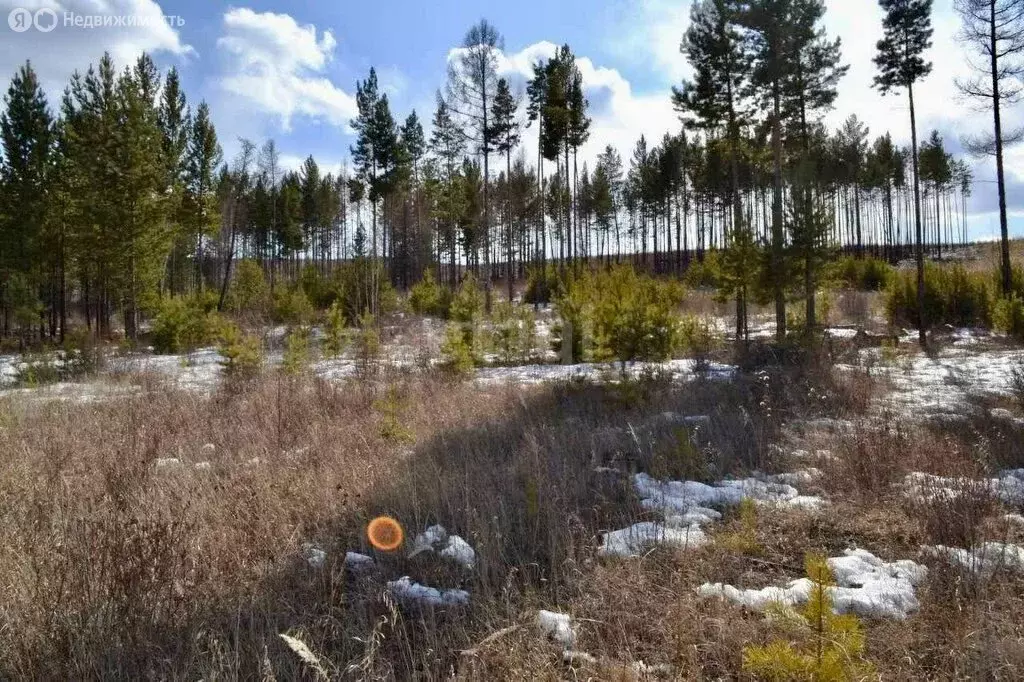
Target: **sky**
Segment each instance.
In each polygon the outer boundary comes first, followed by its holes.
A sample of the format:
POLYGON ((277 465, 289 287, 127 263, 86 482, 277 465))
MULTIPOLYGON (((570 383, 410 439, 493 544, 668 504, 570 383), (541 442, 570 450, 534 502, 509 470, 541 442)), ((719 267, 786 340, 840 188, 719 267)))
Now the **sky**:
MULTIPOLYGON (((233 3, 205 0, 0 0, 0 15, 8 16, 8 25, 0 24, 0 86, 5 92, 11 76, 26 59, 30 59, 54 105, 74 70, 84 70, 107 50, 121 67, 147 51, 162 68, 177 67, 191 103, 208 101, 227 158, 238 149, 238 138, 276 139, 284 164, 296 168, 311 153, 323 169, 340 169, 347 161, 353 139, 349 121, 355 114, 355 85, 373 66, 399 120, 415 109, 426 127, 433 113, 435 92, 444 85, 447 61, 471 25, 485 17, 505 37, 500 69, 521 92, 532 62, 566 42, 572 47, 585 80, 593 124, 583 159, 591 158, 610 143, 627 159, 640 134, 655 142, 681 126, 669 100, 670 90, 690 72, 678 46, 689 21, 690 0, 377 0, 373 2, 263 0, 233 3), (17 21, 18 14, 53 9, 56 22, 45 13, 37 17, 47 32, 17 21), (89 28, 89 17, 108 17, 106 26, 89 28)), ((901 145, 910 140, 909 111, 904 94, 884 97, 872 88, 874 46, 881 34, 881 12, 873 0, 826 0, 828 34, 841 37, 844 59, 850 66, 834 109, 823 117, 831 129, 855 112, 869 126, 872 137, 890 132, 901 145)), ((933 72, 915 91, 920 139, 937 128, 952 153, 960 154, 962 135, 990 131, 992 115, 958 99, 953 78, 970 74, 969 56, 955 39, 960 24, 949 0, 935 0, 933 72)), ((971 235, 979 240, 999 235, 994 160, 972 160, 976 182, 969 206, 971 235)), ((1012 233, 1024 237, 1024 148, 1023 144, 1007 153, 1007 174, 1012 233)), ((1023 104, 1003 113, 1007 128, 1024 124, 1023 104)), ((536 147, 535 130, 525 132, 526 148, 536 147)))

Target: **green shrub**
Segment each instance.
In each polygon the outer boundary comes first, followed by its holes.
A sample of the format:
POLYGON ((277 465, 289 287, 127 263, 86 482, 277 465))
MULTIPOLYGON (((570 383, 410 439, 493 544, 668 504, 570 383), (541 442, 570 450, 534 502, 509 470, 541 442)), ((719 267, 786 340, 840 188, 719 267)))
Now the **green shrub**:
POLYGON ((382 315, 390 313, 398 309, 399 302, 398 295, 388 277, 388 273, 381 262, 374 263, 366 259, 358 259, 350 263, 346 263, 335 271, 331 285, 333 300, 341 302, 348 324, 357 325, 365 312, 373 310, 375 299, 377 304, 377 313, 382 315))
POLYGON ((311 320, 314 314, 314 308, 302 287, 280 288, 274 294, 274 301, 273 318, 276 323, 294 326, 306 325, 311 320))
POLYGON ((611 356, 624 363, 628 361, 662 361, 670 358, 678 343, 680 330, 678 308, 684 297, 683 288, 678 282, 666 281, 639 275, 630 267, 618 267, 596 276, 591 292, 593 297, 593 322, 596 342, 599 348, 606 349, 611 356))
POLYGON ((532 357, 536 340, 534 315, 531 309, 506 302, 500 302, 495 305, 492 317, 493 326, 492 337, 492 345, 504 364, 525 363, 532 357))
POLYGON ((809 601, 798 614, 781 608, 776 610, 777 620, 791 625, 793 629, 785 638, 774 641, 764 646, 746 646, 743 651, 743 669, 758 678, 777 681, 842 682, 868 678, 873 672, 873 667, 864 659, 865 637, 859 620, 853 615, 835 615, 828 587, 834 583, 831 572, 824 557, 811 556, 806 559, 806 571, 813 584, 809 601), (793 643, 794 637, 804 641, 805 647, 793 643))
POLYGON ((324 331, 324 341, 323 345, 324 355, 329 358, 336 358, 340 356, 344 350, 345 342, 345 319, 340 302, 336 300, 331 306, 326 316, 324 331))
POLYGON ((527 282, 523 299, 526 304, 546 304, 550 303, 563 294, 561 280, 555 267, 549 263, 542 267, 532 266, 527 269, 527 282))
POLYGON ((220 326, 218 351, 222 357, 221 364, 225 374, 228 378, 236 380, 248 380, 256 378, 262 370, 263 360, 263 353, 260 339, 254 335, 246 334, 233 322, 225 322, 220 326))
POLYGON ((703 260, 693 260, 687 268, 683 280, 686 285, 691 288, 707 288, 718 289, 721 285, 721 270, 720 263, 721 257, 718 251, 711 251, 706 253, 703 260))
POLYGON ((594 361, 662 361, 670 358, 681 340, 681 329, 678 308, 684 296, 684 289, 680 283, 639 274, 630 266, 618 266, 609 270, 593 273, 585 272, 567 279, 562 294, 556 302, 556 309, 562 321, 556 328, 558 339, 556 350, 561 351, 567 327, 572 329, 572 352, 574 361, 583 360, 587 350, 594 361))
POLYGON ((410 305, 414 313, 421 315, 445 316, 447 312, 446 307, 446 298, 444 288, 438 284, 431 269, 427 269, 424 273, 423 278, 411 287, 409 298, 410 305))
POLYGON ((885 261, 872 258, 858 258, 847 256, 834 261, 828 268, 828 278, 844 287, 864 291, 880 291, 885 289, 896 274, 896 270, 885 261))
POLYGON ((1010 298, 1001 298, 996 301, 993 312, 993 325, 996 330, 1007 334, 1018 340, 1024 341, 1024 300, 1015 295, 1010 298))
MULTIPOLYGON (((993 296, 990 277, 986 274, 972 273, 959 265, 944 266, 925 264, 925 317, 929 326, 947 324, 960 327, 990 327, 992 320, 993 296)), ((896 274, 891 280, 886 292, 886 312, 891 323, 918 327, 917 296, 917 276, 915 271, 904 271, 896 274)))
POLYGON ((461 377, 469 376, 476 364, 471 344, 467 342, 463 325, 456 323, 449 323, 445 330, 445 336, 441 347, 442 367, 454 376, 461 377))
POLYGON ((308 370, 311 357, 310 345, 309 341, 310 331, 308 327, 298 327, 291 330, 285 338, 285 348, 282 361, 282 369, 287 375, 296 376, 303 374, 308 370))
POLYGON ((356 354, 359 370, 365 377, 374 374, 377 368, 382 349, 382 344, 376 320, 368 311, 359 318, 359 330, 356 340, 356 354))
POLYGON ((232 312, 262 317, 267 313, 270 302, 270 295, 263 269, 254 259, 244 259, 237 263, 229 290, 227 303, 229 308, 232 312))
POLYGON ((206 308, 205 297, 195 297, 167 297, 158 302, 152 327, 152 340, 155 351, 159 353, 175 353, 188 352, 205 345, 211 344, 216 340, 220 325, 218 314, 206 308))
POLYGON ((307 264, 302 270, 299 281, 302 291, 315 309, 327 309, 334 303, 338 295, 337 291, 330 281, 323 276, 318 268, 312 264, 307 264))

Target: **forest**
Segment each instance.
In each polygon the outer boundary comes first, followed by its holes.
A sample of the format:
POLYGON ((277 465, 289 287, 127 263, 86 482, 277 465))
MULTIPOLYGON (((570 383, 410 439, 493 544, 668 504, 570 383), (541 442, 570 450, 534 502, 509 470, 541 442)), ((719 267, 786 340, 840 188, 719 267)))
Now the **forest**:
MULTIPOLYGON (((888 16, 877 56, 877 89, 910 96, 913 143, 899 146, 887 131, 869 131, 853 112, 839 130, 827 130, 819 118, 832 107, 846 71, 840 42, 825 34, 823 2, 704 0, 695 4, 680 50, 695 74, 671 93, 680 126, 660 140, 638 139, 632 151, 607 148, 595 159, 579 159, 590 125, 584 81, 568 44, 536 65, 523 93, 496 72, 503 37, 486 19, 473 26, 454 55, 427 126, 417 112, 394 113, 373 69, 357 86, 351 168, 324 174, 310 155, 297 170, 282 168, 275 141, 240 140, 237 156, 225 160, 206 103, 189 103, 174 67, 162 75, 147 55, 119 71, 109 56, 75 74, 62 94, 44 93, 29 62, 12 77, 0 122, 4 151, 0 168, 0 297, 4 334, 35 343, 60 339, 77 319, 100 337, 111 335, 116 314, 128 338, 136 339, 141 316, 153 313, 164 299, 213 290, 220 310, 240 261, 258 262, 272 290, 299 286, 302 277, 335 280, 346 264, 362 263, 361 276, 406 290, 430 270, 434 279, 454 289, 468 270, 485 285, 489 307, 493 283, 505 286, 511 301, 517 284, 548 271, 626 261, 653 274, 683 276, 693 265, 732 251, 750 256, 723 260, 741 267, 726 278, 776 303, 780 339, 785 334, 784 301, 795 296, 806 299, 810 326, 814 327, 814 297, 823 264, 842 255, 898 262, 942 257, 968 241, 968 200, 976 188, 968 160, 952 157, 938 131, 918 134, 913 107, 913 86, 929 73, 930 1, 883 1, 888 16), (526 158, 526 136, 535 136, 537 157, 526 158)), ((997 156, 1003 242, 1001 292, 1012 293, 999 110, 1017 100, 1019 74, 1009 60, 1020 53, 1020 3, 963 1, 964 42, 990 58, 973 82, 959 84, 993 112, 995 125, 972 149, 997 156)), ((355 286, 371 293, 357 305, 376 313, 376 285, 355 286)))

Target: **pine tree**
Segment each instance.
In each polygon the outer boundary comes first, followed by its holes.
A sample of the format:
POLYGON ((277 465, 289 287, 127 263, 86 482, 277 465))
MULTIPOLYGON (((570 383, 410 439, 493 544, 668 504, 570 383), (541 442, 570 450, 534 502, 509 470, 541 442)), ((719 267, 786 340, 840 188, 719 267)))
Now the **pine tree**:
POLYGON ((974 155, 993 155, 996 160, 1001 242, 1001 287, 1004 296, 1009 296, 1013 290, 1012 269, 1010 257, 1004 160, 1004 148, 1024 140, 1024 127, 1007 132, 1003 128, 1003 107, 1018 104, 1024 91, 1024 0, 955 0, 954 7, 963 21, 960 40, 982 56, 988 62, 982 67, 976 67, 968 60, 978 75, 968 80, 957 80, 956 84, 962 94, 991 106, 993 117, 993 134, 967 140, 967 147, 974 155))
POLYGON ((735 21, 739 8, 737 0, 702 0, 694 3, 691 9, 691 22, 680 47, 695 72, 694 79, 673 90, 673 104, 689 127, 714 132, 725 126, 730 152, 731 200, 736 225, 741 219, 738 160, 739 135, 744 116, 740 100, 749 67, 749 60, 739 28, 735 21))
MULTIPOLYGON (((12 79, 4 100, 5 109, 0 118, 0 136, 4 152, 0 159, 0 277, 4 283, 12 276, 19 276, 26 284, 26 291, 38 289, 42 282, 42 273, 39 266, 46 229, 48 197, 54 159, 55 128, 45 97, 31 64, 26 62, 12 79)), ((5 333, 10 327, 10 315, 15 312, 4 285, 0 283, 0 296, 3 306, 5 333)))
MULTIPOLYGON (((437 99, 437 106, 433 119, 433 128, 430 143, 431 153, 441 166, 442 172, 442 186, 438 198, 437 216, 440 223, 439 236, 449 253, 449 286, 454 287, 457 282, 457 222, 461 212, 461 194, 458 181, 459 166, 465 147, 465 138, 452 119, 447 103, 438 92, 437 99)), ((440 261, 440 249, 438 255, 440 261)))
POLYGON ((163 137, 160 130, 156 103, 159 86, 159 74, 151 59, 145 54, 138 59, 133 69, 125 71, 118 80, 116 98, 117 125, 115 134, 115 185, 106 189, 113 193, 113 213, 117 261, 113 281, 122 302, 126 337, 133 341, 137 339, 139 298, 154 291, 158 283, 173 240, 173 234, 166 223, 169 210, 168 197, 164 190, 167 184, 167 163, 163 156, 163 137))
MULTIPOLYGON (((495 145, 495 151, 506 155, 506 185, 511 177, 511 153, 518 146, 520 139, 520 127, 516 118, 519 102, 512 94, 506 79, 502 78, 498 82, 492 110, 492 130, 491 135, 495 145)), ((506 227, 505 231, 506 249, 506 268, 508 301, 512 301, 514 294, 514 278, 512 217, 509 205, 508 191, 506 189, 506 227)))
POLYGON ((222 161, 223 156, 206 102, 201 102, 192 121, 186 153, 184 180, 185 188, 185 223, 188 243, 195 262, 195 284, 201 289, 205 287, 203 241, 217 232, 220 222, 220 216, 216 209, 215 174, 222 161))
POLYGON ((900 87, 907 90, 910 108, 912 148, 911 153, 913 171, 916 255, 917 263, 917 295, 919 327, 919 340, 922 347, 927 346, 927 322, 924 309, 924 260, 916 113, 913 91, 914 84, 928 75, 932 69, 932 64, 924 59, 924 53, 931 47, 933 30, 931 24, 932 0, 879 0, 879 4, 886 14, 883 23, 884 35, 877 45, 878 53, 874 60, 879 71, 873 83, 884 95, 900 87))
POLYGON ((469 136, 483 161, 483 205, 482 226, 485 269, 486 308, 489 313, 491 306, 491 280, 490 213, 489 192, 490 176, 489 159, 493 144, 490 122, 492 101, 497 88, 497 74, 498 56, 503 47, 503 38, 496 28, 483 18, 466 32, 461 53, 449 64, 448 81, 449 106, 462 117, 469 136))

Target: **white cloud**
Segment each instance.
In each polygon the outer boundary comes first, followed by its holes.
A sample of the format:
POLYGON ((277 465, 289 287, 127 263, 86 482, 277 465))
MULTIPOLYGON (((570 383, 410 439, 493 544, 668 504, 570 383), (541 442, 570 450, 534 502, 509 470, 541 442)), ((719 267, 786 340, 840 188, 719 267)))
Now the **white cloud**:
POLYGON ((314 25, 301 26, 289 15, 270 12, 258 13, 246 8, 233 8, 224 13, 224 33, 217 41, 218 48, 225 53, 227 65, 219 84, 225 91, 246 100, 263 112, 279 117, 283 128, 290 131, 292 118, 297 115, 325 121, 336 126, 345 126, 358 113, 354 97, 338 87, 324 75, 337 43, 331 31, 326 29, 319 35, 314 25))
POLYGON ((33 28, 19 33, 0 23, 0 78, 4 84, 26 60, 30 60, 48 94, 51 104, 55 105, 71 74, 76 70, 84 72, 89 65, 95 63, 108 51, 119 68, 128 65, 144 52, 152 54, 168 54, 181 58, 194 54, 194 50, 183 42, 177 28, 161 17, 167 13, 153 0, 0 0, 0 17, 6 18, 14 8, 24 8, 32 11, 47 8, 56 12, 57 22, 53 31, 42 33, 33 28), (85 17, 125 17, 125 25, 84 28, 85 17), (82 17, 82 25, 64 24, 65 12, 82 17))

